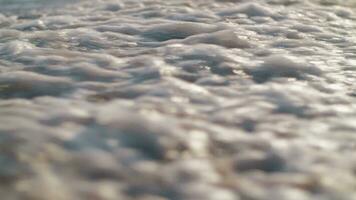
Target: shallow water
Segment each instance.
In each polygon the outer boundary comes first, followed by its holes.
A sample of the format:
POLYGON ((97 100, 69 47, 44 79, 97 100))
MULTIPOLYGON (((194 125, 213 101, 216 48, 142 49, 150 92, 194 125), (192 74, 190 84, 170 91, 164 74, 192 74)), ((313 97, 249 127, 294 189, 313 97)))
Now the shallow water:
POLYGON ((43 200, 51 199, 60 200, 82 199, 109 200, 125 199, 132 200, 195 200, 199 199, 216 200, 356 200, 356 181, 356 98, 356 45, 355 26, 356 14, 352 7, 353 1, 293 0, 181 0, 87 0, 74 3, 70 1, 0 1, 0 199, 43 200))

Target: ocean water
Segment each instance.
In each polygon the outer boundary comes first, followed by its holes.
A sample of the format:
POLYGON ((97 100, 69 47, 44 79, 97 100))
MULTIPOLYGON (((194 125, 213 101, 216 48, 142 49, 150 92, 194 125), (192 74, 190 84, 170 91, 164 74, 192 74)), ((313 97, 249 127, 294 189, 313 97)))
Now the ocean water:
POLYGON ((27 14, 33 12, 41 12, 41 10, 45 10, 62 7, 67 4, 72 4, 76 2, 79 2, 79 0, 0 0, 0 12, 5 13, 10 13, 14 14, 15 13, 20 15, 21 14, 27 14))
POLYGON ((11 200, 234 200, 356 200, 356 15, 353 1, 304 0, 78 0, 0 0, 0 199, 11 200))

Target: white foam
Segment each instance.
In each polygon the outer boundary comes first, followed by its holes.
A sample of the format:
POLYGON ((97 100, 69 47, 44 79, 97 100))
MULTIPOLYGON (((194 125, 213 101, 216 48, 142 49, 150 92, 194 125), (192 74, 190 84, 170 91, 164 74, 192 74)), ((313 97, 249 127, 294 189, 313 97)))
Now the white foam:
POLYGON ((1 199, 43 199, 68 200, 87 199, 114 200, 121 199, 224 200, 237 199, 271 200, 322 199, 354 200, 356 159, 355 160, 356 68, 355 3, 351 0, 171 0, 85 0, 75 3, 65 0, 0 0, 0 183, 1 199))
POLYGON ((288 77, 300 79, 304 79, 307 74, 319 76, 321 75, 322 71, 319 69, 306 63, 298 63, 294 61, 289 58, 282 56, 275 55, 269 57, 265 59, 263 64, 255 68, 251 69, 247 69, 248 73, 250 73, 257 82, 263 82, 275 77, 288 77))
POLYGON ((190 37, 185 40, 185 43, 192 44, 204 43, 211 44, 219 45, 228 48, 248 48, 252 47, 247 38, 242 38, 238 36, 238 33, 231 30, 222 30, 224 31, 220 31, 212 33, 202 34, 195 36, 190 37))
POLYGON ((20 54, 28 50, 34 49, 35 48, 34 45, 31 44, 27 42, 19 41, 12 41, 7 43, 6 43, 1 47, 0 48, 0 54, 3 56, 15 56, 20 54))
POLYGON ((235 8, 230 9, 220 12, 219 15, 224 16, 231 16, 239 14, 244 14, 250 17, 261 16, 272 16, 273 14, 273 12, 266 7, 260 5, 256 3, 246 3, 244 4, 235 6, 237 7, 235 8))
POLYGON ((171 39, 183 39, 189 36, 210 32, 217 30, 217 27, 213 25, 205 24, 201 23, 183 22, 179 22, 177 23, 169 23, 161 25, 153 26, 155 27, 150 28, 143 33, 143 36, 154 39, 159 41, 163 41, 171 39))

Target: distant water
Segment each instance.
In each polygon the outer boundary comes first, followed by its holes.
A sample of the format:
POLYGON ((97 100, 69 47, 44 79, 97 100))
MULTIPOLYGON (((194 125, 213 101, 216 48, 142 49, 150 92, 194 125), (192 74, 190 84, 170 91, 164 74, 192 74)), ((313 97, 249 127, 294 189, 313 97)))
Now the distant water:
POLYGON ((0 13, 17 12, 23 13, 24 12, 28 12, 32 10, 53 7, 61 5, 63 5, 63 3, 71 3, 76 1, 78 0, 0 0, 0 13))

